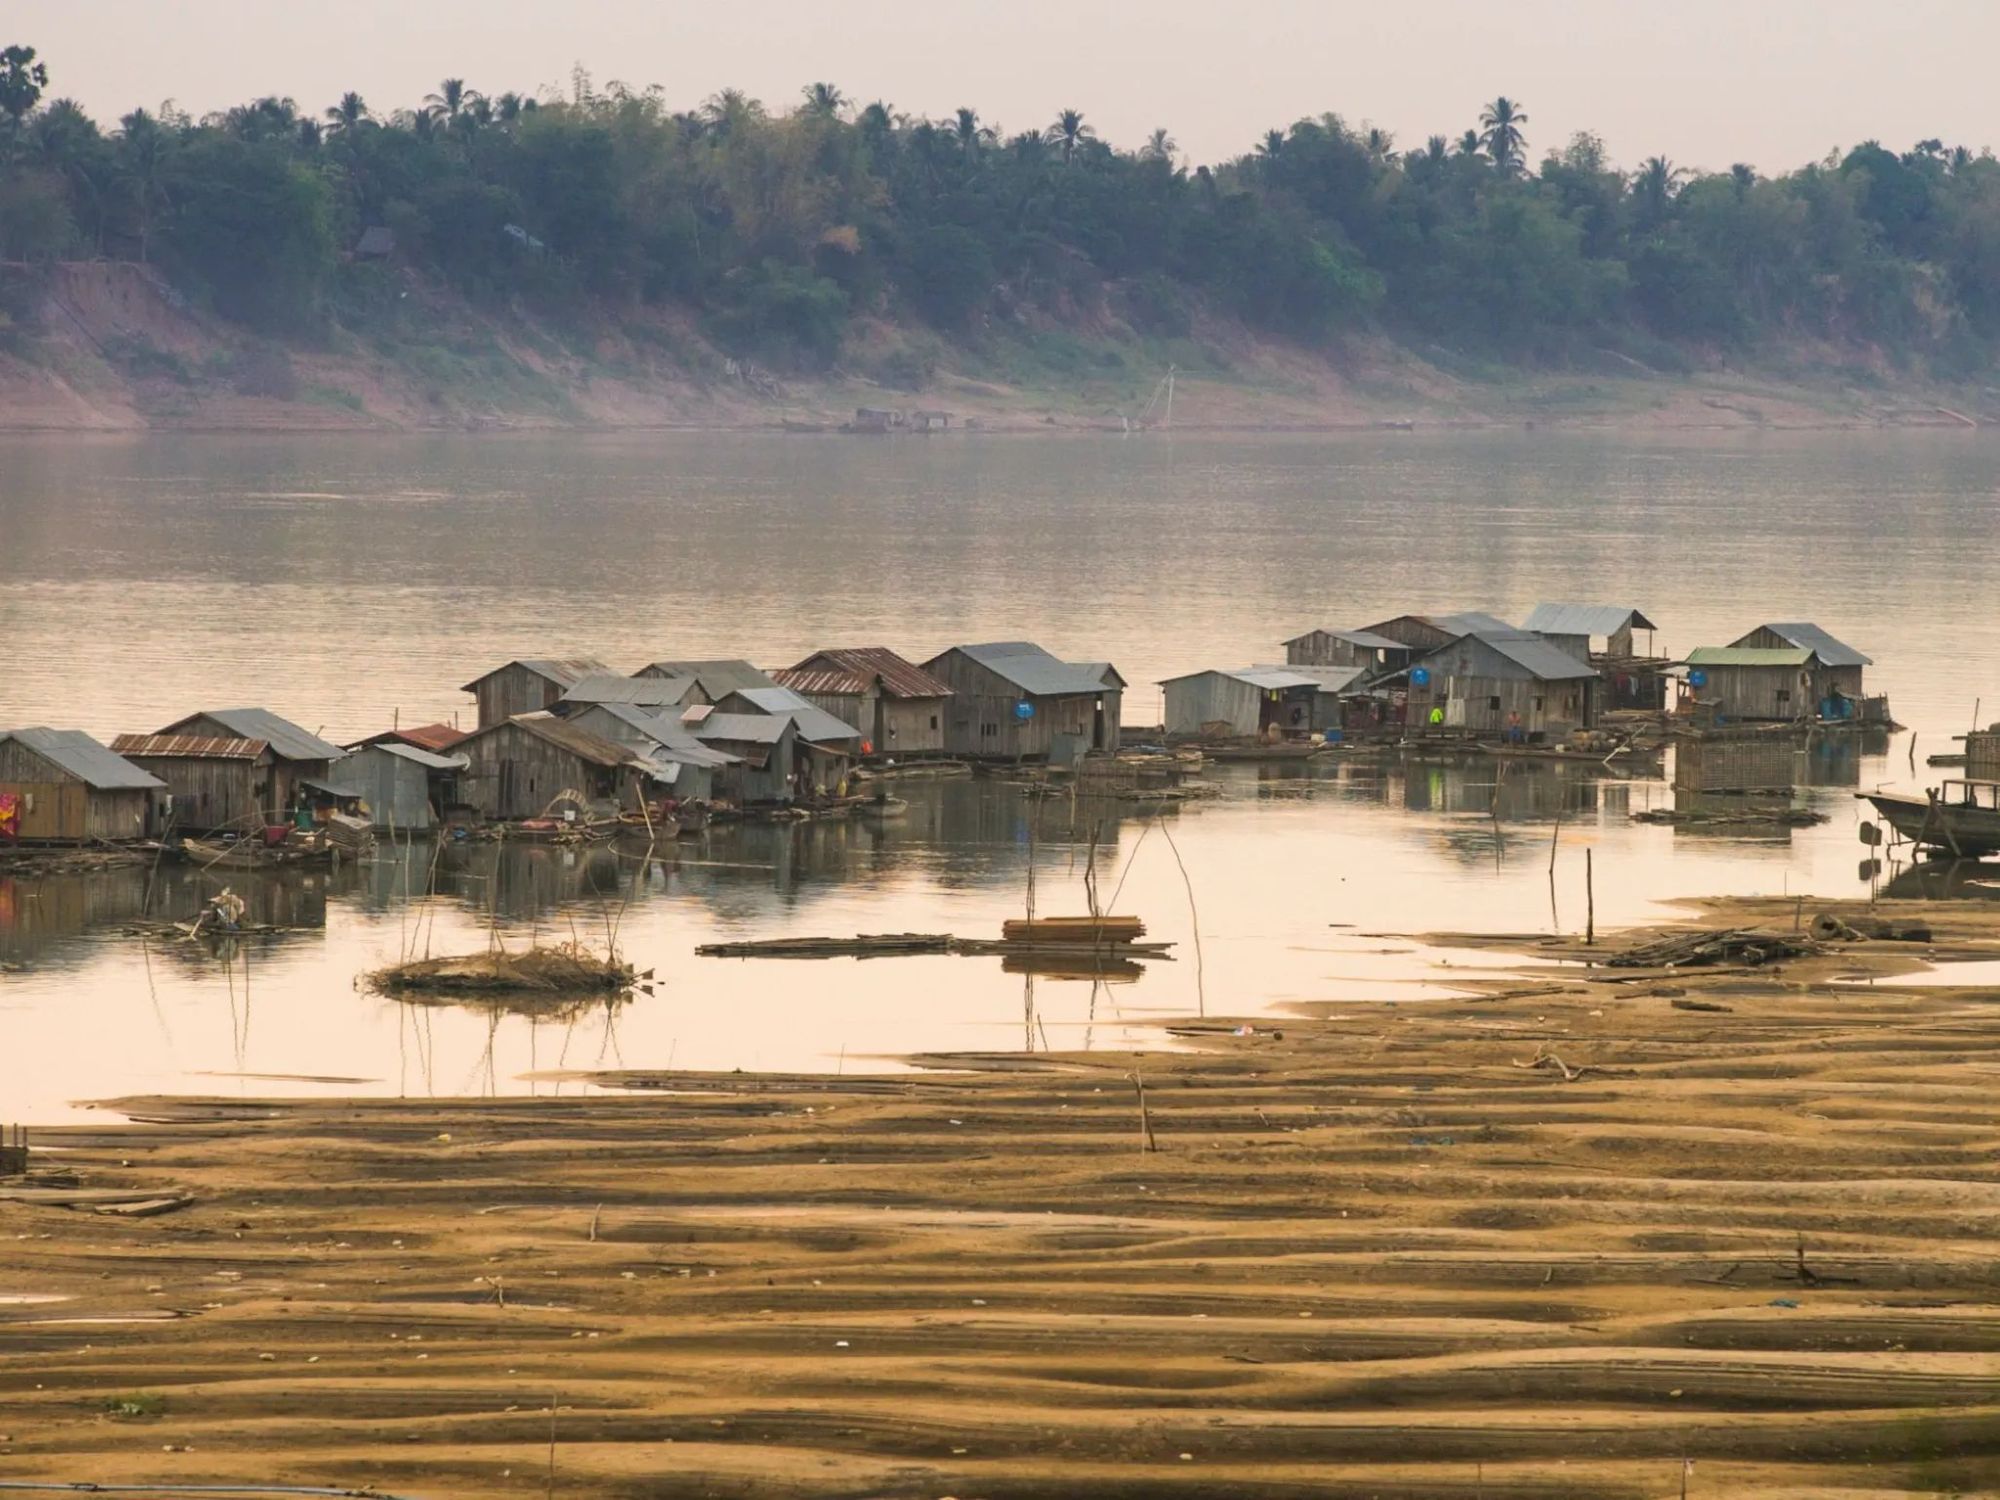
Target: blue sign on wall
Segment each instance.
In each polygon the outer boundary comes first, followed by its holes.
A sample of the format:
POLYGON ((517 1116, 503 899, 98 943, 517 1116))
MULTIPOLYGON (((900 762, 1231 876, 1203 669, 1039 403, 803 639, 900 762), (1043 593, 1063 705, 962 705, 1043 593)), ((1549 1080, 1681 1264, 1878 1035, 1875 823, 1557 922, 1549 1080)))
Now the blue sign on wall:
POLYGON ((1014 711, 1017 719, 1021 721, 1026 721, 1032 719, 1035 712, 1034 705, 1026 700, 1017 703, 1014 711))
POLYGON ((1410 679, 1413 685, 1421 687, 1427 685, 1430 680, 1430 674, 1427 668, 1417 667, 1412 670, 1410 679))
POLYGON ((1704 670, 1696 668, 1689 671, 1688 680, 1691 687, 1698 689, 1705 687, 1708 681, 1707 675, 1704 670))

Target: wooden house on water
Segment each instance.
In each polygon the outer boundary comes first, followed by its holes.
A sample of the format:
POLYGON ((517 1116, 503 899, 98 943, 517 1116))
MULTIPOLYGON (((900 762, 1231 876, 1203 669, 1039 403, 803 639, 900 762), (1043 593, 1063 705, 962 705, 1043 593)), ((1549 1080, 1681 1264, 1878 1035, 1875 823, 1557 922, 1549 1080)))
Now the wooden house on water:
POLYGON ((437 754, 402 742, 388 741, 360 746, 341 763, 338 774, 342 786, 353 791, 365 806, 373 827, 381 833, 421 833, 442 826, 463 800, 459 787, 460 776, 470 767, 469 757, 462 753, 437 754))
POLYGON ((768 688, 746 688, 724 695, 714 706, 714 713, 725 715, 757 714, 790 718, 796 726, 796 757, 792 772, 794 797, 802 801, 843 794, 847 778, 858 760, 863 737, 861 732, 788 688, 774 685, 768 688))
POLYGON ((1505 633, 1470 634, 1418 658, 1409 670, 1406 727, 1410 733, 1460 733, 1488 737, 1515 734, 1536 742, 1557 741, 1595 724, 1599 681, 1596 670, 1536 636, 1512 630, 1505 633))
POLYGON ((165 733, 146 735, 121 735, 114 739, 111 749, 165 784, 169 799, 163 831, 198 834, 225 831, 247 833, 270 822, 275 808, 271 802, 275 760, 271 747, 262 739, 165 733))
POLYGON ((681 719, 678 711, 658 712, 629 704, 601 703, 575 709, 566 715, 566 721, 608 740, 622 744, 637 755, 655 762, 671 795, 683 802, 713 802, 718 796, 740 802, 742 789, 736 784, 735 770, 741 763, 736 756, 701 741, 681 719))
POLYGON ((944 715, 952 690, 937 678, 884 646, 822 650, 773 675, 777 682, 838 719, 862 731, 861 757, 884 759, 943 753, 945 746, 944 715))
POLYGON ((137 840, 160 832, 168 793, 166 783, 81 731, 34 727, 0 732, 0 843, 22 842, 75 844, 137 840))
POLYGON ((1857 720, 1886 723, 1888 716, 1886 699, 1869 699, 1865 692, 1864 669, 1873 664, 1870 658, 1809 621, 1763 624, 1730 644, 1743 649, 1810 651, 1816 660, 1810 683, 1804 685, 1810 696, 1803 713, 1763 713, 1754 716, 1775 718, 1812 717, 1830 721, 1857 720))
POLYGON ((1641 611, 1631 606, 1542 603, 1531 613, 1524 627, 1572 656, 1597 668, 1605 684, 1600 693, 1600 709, 1663 710, 1667 705, 1669 672, 1677 664, 1654 654, 1653 634, 1656 627, 1641 611), (1637 635, 1644 631, 1643 651, 1637 635))
POLYGON ((1065 663, 1032 642, 997 642, 953 647, 923 664, 924 670, 951 690, 945 713, 945 748, 950 754, 984 759, 1073 761, 1089 751, 1114 751, 1119 744, 1123 680, 1107 663, 1065 663))
POLYGON ((591 657, 527 658, 512 660, 464 685, 463 690, 474 695, 478 705, 478 729, 489 729, 518 715, 550 709, 576 683, 590 677, 613 677, 617 675, 609 666, 591 657))
POLYGON ((1651 636, 1657 627, 1639 610, 1630 606, 1541 603, 1531 613, 1524 627, 1582 662, 1591 663, 1594 656, 1630 659, 1640 654, 1635 645, 1635 631, 1646 632, 1646 656, 1651 656, 1651 636))
POLYGON ((1324 628, 1313 630, 1285 642, 1286 665, 1297 667, 1360 667, 1372 671, 1393 671, 1407 666, 1416 649, 1403 641, 1369 631, 1324 628))
POLYGON ((798 724, 792 716, 752 712, 722 712, 709 708, 691 708, 686 726, 703 745, 730 755, 734 763, 726 778, 740 806, 790 805, 797 795, 797 774, 800 755, 798 724))
POLYGON ((266 784, 260 791, 262 809, 271 823, 289 822, 295 809, 309 804, 332 789, 330 772, 346 753, 343 748, 264 708, 239 708, 199 712, 163 727, 159 734, 263 741, 272 757, 266 784))
POLYGON ((545 711, 520 715, 472 734, 457 747, 469 763, 460 780, 464 802, 486 819, 513 821, 542 817, 567 797, 592 810, 619 811, 636 809, 647 784, 656 779, 657 768, 631 749, 545 711))
POLYGON ((1319 722, 1320 679, 1308 673, 1282 667, 1255 667, 1233 670, 1204 670, 1161 681, 1165 705, 1165 728, 1169 737, 1211 739, 1252 737, 1302 739, 1324 726, 1319 722))

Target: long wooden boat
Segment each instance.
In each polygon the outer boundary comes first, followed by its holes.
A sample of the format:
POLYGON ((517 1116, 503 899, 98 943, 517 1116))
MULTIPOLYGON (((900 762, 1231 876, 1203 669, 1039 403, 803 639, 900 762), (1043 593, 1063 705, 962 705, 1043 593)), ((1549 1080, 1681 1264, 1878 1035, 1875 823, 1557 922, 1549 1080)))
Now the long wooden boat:
POLYGON ((1961 858, 1977 858, 2000 853, 2000 782, 1968 779, 1946 781, 1936 791, 1926 794, 1863 791, 1854 795, 1870 803, 1895 832, 1922 848, 1945 851, 1961 858))
POLYGON ((231 843, 213 842, 189 837, 182 840, 182 847, 187 858, 198 866, 255 869, 273 869, 326 864, 331 862, 335 851, 331 843, 267 846, 251 838, 231 843))

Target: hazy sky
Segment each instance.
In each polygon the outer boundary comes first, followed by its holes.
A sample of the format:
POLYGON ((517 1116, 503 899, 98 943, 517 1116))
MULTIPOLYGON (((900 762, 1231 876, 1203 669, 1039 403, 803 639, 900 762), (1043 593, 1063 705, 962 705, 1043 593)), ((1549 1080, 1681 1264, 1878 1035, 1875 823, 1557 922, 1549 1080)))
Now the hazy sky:
POLYGON ((942 115, 965 103, 1010 130, 1045 125, 1060 107, 1076 106, 1114 144, 1135 145, 1160 124, 1198 161, 1238 154, 1270 127, 1328 110, 1390 129, 1404 146, 1472 125, 1480 103, 1502 92, 1526 103, 1532 155, 1589 127, 1624 165, 1660 151, 1682 164, 1719 169, 1738 159, 1777 170, 1874 136, 1899 149, 1930 135, 1979 148, 1996 138, 1990 71, 2000 51, 2000 4, 1990 0, 1511 0, 1252 0, 668 0, 7 0, 0 4, 0 41, 34 44, 52 70, 52 94, 74 96, 102 119, 170 97, 195 115, 268 92, 289 95, 316 112, 352 87, 379 111, 415 102, 448 74, 488 92, 566 87, 572 63, 605 80, 661 85, 678 108, 729 85, 787 106, 806 82, 826 78, 860 101, 883 98, 902 111, 942 115))

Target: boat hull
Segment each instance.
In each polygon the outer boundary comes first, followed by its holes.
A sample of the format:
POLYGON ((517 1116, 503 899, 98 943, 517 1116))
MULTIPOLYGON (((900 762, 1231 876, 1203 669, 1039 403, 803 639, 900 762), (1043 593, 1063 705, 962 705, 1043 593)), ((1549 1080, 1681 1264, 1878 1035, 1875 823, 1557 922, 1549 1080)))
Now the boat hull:
POLYGON ((1942 802, 1906 794, 1878 793, 1856 794, 1871 804, 1898 834, 1921 847, 1944 850, 1970 859, 2000 853, 2000 810, 1942 802))

